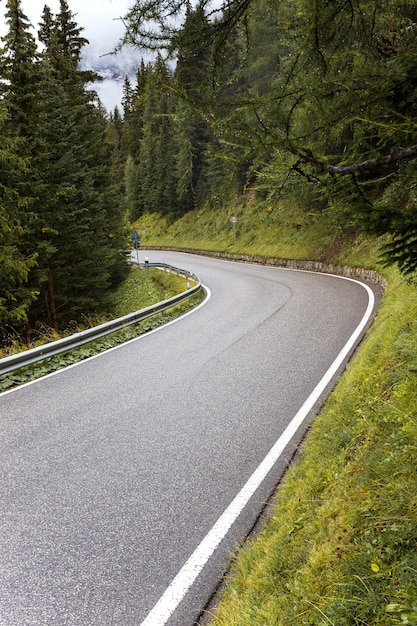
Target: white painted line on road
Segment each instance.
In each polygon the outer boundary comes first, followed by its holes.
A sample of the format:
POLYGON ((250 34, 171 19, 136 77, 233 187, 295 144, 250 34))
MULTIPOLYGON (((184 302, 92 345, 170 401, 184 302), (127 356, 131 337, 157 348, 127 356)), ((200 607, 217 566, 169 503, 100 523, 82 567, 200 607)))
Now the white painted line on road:
POLYGON ((144 338, 167 327, 192 314, 207 303, 211 296, 211 292, 209 288, 202 284, 202 287, 206 293, 206 296, 200 304, 182 315, 150 331, 144 333, 127 341, 82 360, 41 377, 20 385, 14 388, 0 392, 0 397, 4 395, 12 393, 26 387, 37 383, 53 376, 58 375, 67 370, 78 366, 86 362, 103 356, 113 351, 124 347, 129 344, 144 338))
POLYGON ((350 338, 332 364, 270 451, 231 503, 217 521, 181 569, 140 626, 164 626, 170 618, 212 555, 250 499, 278 460, 280 456, 312 409, 354 346, 368 322, 374 308, 375 300, 374 294, 368 285, 354 279, 337 276, 342 279, 357 283, 367 290, 369 300, 365 314, 350 338))

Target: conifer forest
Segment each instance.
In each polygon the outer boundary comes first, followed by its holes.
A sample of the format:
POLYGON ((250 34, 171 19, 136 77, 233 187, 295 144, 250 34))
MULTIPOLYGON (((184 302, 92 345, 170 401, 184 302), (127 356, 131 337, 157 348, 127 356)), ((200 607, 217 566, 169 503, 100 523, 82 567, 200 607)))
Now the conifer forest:
POLYGON ((121 109, 107 112, 90 86, 100 77, 79 67, 86 40, 67 1, 60 0, 60 11, 55 16, 46 5, 35 37, 19 0, 5 0, 7 31, 0 46, 0 335, 5 343, 16 333, 28 337, 39 322, 57 330, 107 306, 108 294, 127 276, 131 224, 146 213, 161 213, 172 222, 191 210, 208 205, 218 207, 249 191, 273 205, 291 199, 311 212, 327 212, 339 227, 362 230, 370 236, 384 237, 386 263, 396 263, 404 274, 412 274, 417 268, 417 3, 412 0, 226 0, 220 2, 135 1, 126 18, 125 42, 154 53, 152 62, 139 62, 135 82, 125 77, 121 109))

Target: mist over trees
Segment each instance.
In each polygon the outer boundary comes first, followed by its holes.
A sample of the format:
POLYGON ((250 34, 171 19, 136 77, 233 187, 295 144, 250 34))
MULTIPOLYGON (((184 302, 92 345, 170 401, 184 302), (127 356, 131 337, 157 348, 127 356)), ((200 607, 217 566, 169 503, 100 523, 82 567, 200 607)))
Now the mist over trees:
POLYGON ((39 321, 57 329, 84 315, 105 308, 109 291, 127 275, 124 250, 128 245, 129 224, 145 213, 156 212, 173 221, 194 208, 225 206, 250 189, 257 199, 275 205, 290 199, 311 215, 325 212, 331 226, 386 236, 386 257, 405 273, 417 270, 417 124, 417 5, 410 0, 227 0, 221 5, 204 0, 195 4, 171 0, 134 2, 126 20, 126 41, 155 52, 155 62, 139 64, 135 83, 125 78, 122 107, 108 114, 87 86, 98 77, 78 69, 81 51, 86 42, 66 1, 61 0, 58 15, 45 8, 35 41, 18 0, 6 0, 7 35, 3 38, 0 56, 0 323, 3 336, 31 330, 39 321))

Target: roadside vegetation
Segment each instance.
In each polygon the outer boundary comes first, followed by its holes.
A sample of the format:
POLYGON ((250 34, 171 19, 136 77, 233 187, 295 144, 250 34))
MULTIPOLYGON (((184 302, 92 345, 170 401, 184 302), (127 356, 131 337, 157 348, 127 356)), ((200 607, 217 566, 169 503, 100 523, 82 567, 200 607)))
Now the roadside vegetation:
POLYGON ((188 212, 185 216, 175 221, 156 213, 143 214, 134 224, 136 228, 144 227, 146 233, 142 240, 142 246, 159 246, 196 249, 288 259, 312 260, 342 264, 358 265, 362 267, 382 269, 382 262, 379 258, 382 239, 376 240, 364 235, 356 228, 339 219, 339 215, 331 210, 326 211, 308 210, 296 200, 288 201, 261 201, 248 194, 244 196, 237 195, 226 200, 221 206, 215 207, 208 203, 200 209, 188 212), (235 228, 230 221, 232 216, 236 217, 235 228))
POLYGON ((213 625, 258 625, 309 624, 338 626, 417 624, 417 493, 416 486, 417 386, 416 311, 417 299, 415 288, 395 279, 389 286, 373 329, 314 424, 297 459, 279 489, 272 518, 259 538, 240 550, 233 567, 233 573, 213 625))
POLYGON ((365 267, 383 273, 388 282, 376 320, 311 429, 277 491, 270 519, 259 536, 238 548, 218 607, 212 610, 212 626, 331 625, 335 626, 417 624, 417 460, 417 286, 393 268, 383 268, 379 258, 381 242, 329 226, 329 216, 311 216, 300 224, 303 214, 292 207, 291 218, 279 219, 279 208, 253 201, 228 208, 195 212, 170 225, 157 216, 145 214, 140 222, 146 225, 147 244, 151 246, 176 246, 186 249, 226 251, 232 253, 319 260, 328 263, 365 267), (236 243, 229 219, 231 212, 238 216, 236 243))

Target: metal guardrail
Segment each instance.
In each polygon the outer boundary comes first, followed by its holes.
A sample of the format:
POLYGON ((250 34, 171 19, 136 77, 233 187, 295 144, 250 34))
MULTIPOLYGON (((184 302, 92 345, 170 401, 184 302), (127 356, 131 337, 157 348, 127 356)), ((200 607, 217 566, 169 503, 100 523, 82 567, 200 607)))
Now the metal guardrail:
POLYGON ((53 342, 7 357, 0 359, 0 375, 19 369, 80 346, 122 329, 128 326, 144 320, 156 314, 161 313, 177 304, 182 302, 199 292, 202 287, 201 283, 197 276, 185 270, 163 263, 139 263, 140 268, 157 267, 177 274, 195 282, 194 286, 179 294, 163 301, 127 315, 53 342))

